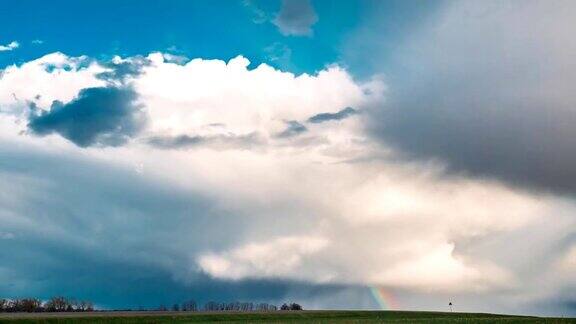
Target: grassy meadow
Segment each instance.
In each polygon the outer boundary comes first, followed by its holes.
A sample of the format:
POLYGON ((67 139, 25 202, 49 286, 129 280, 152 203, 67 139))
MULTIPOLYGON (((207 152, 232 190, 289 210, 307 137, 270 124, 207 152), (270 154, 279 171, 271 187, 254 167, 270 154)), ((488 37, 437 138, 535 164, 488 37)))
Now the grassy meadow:
POLYGON ((55 314, 0 314, 0 323, 115 323, 119 324, 154 323, 207 323, 211 322, 228 323, 576 323, 576 319, 551 318, 473 313, 416 312, 400 311, 293 311, 289 312, 253 313, 212 313, 138 312, 107 312, 55 314))

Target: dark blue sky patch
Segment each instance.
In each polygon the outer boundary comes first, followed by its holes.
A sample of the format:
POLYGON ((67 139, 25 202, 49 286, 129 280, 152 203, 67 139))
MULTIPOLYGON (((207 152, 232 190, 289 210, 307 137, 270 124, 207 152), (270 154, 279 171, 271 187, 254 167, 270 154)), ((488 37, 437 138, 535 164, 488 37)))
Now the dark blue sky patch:
POLYGON ((35 134, 42 136, 56 133, 69 140, 80 147, 97 146, 119 146, 124 144, 138 133, 146 125, 146 117, 137 101, 137 94, 132 88, 100 87, 98 88, 88 88, 81 90, 77 98, 66 104, 54 101, 50 110, 44 113, 31 116, 28 125, 29 129, 35 134))
POLYGON ((350 107, 348 107, 336 113, 321 113, 313 116, 308 119, 308 122, 313 123, 322 123, 327 121, 338 120, 342 120, 356 114, 358 114, 358 111, 350 107))

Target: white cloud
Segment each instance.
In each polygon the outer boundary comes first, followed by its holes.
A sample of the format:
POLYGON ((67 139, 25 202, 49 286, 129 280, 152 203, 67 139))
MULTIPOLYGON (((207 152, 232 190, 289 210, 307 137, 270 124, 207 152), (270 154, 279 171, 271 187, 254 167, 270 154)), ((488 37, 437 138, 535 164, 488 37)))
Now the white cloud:
POLYGON ((283 129, 285 120, 303 120, 317 112, 337 111, 347 106, 365 105, 367 101, 377 99, 377 96, 368 96, 363 92, 369 85, 356 84, 348 73, 340 67, 334 66, 320 72, 314 76, 305 74, 297 76, 293 74, 276 70, 265 64, 248 70, 249 60, 240 56, 229 61, 194 59, 183 65, 166 62, 161 54, 154 54, 149 57, 154 63, 144 69, 144 74, 134 82, 134 86, 146 102, 151 118, 153 132, 164 132, 174 134, 194 131, 204 133, 211 133, 219 130, 243 135, 255 131, 270 135, 283 129), (226 126, 221 128, 210 126, 216 124, 226 126))
POLYGON ((563 255, 561 255, 559 260, 557 264, 560 269, 561 272, 567 275, 570 275, 576 273, 576 245, 573 245, 568 248, 563 255))
POLYGON ((399 287, 425 290, 458 291, 465 287, 463 290, 482 291, 491 289, 495 287, 502 288, 515 284, 512 277, 504 270, 492 264, 475 264, 454 253, 454 243, 442 243, 437 246, 429 246, 425 253, 409 257, 376 274, 371 278, 373 282, 384 286, 399 287))
MULTIPOLYGON (((198 268, 216 278, 235 280, 250 278, 290 279, 318 283, 361 285, 381 285, 417 293, 433 291, 483 294, 505 290, 522 291, 529 276, 516 268, 516 260, 500 250, 523 247, 523 240, 495 240, 495 248, 483 249, 486 240, 513 237, 542 222, 562 206, 559 198, 514 189, 498 182, 446 174, 440 162, 399 163, 396 151, 372 142, 364 130, 366 111, 385 98, 385 85, 379 77, 364 83, 357 81, 342 67, 331 66, 313 75, 296 75, 274 69, 264 64, 250 70, 248 60, 241 56, 228 61, 195 59, 183 64, 172 63, 158 52, 147 57, 152 62, 127 81, 138 93, 150 119, 147 129, 125 147, 80 149, 56 136, 42 138, 17 134, 26 128, 26 103, 35 101, 41 109, 48 109, 52 100, 71 101, 81 88, 106 85, 94 76, 105 68, 96 64, 79 64, 83 60, 57 53, 17 66, 7 67, 0 80, 0 106, 7 107, 0 116, 2 140, 32 150, 49 151, 90 160, 96 165, 116 165, 132 179, 137 175, 151 184, 166 183, 176 191, 205 198, 213 203, 207 211, 217 210, 226 216, 194 222, 195 213, 188 218, 170 213, 172 204, 165 204, 160 221, 155 211, 131 210, 100 215, 90 221, 96 224, 87 237, 78 238, 66 227, 76 223, 52 223, 50 217, 59 217, 59 208, 45 219, 27 214, 17 215, 40 228, 48 221, 58 234, 98 246, 102 232, 125 237, 116 244, 123 253, 161 264, 183 281, 192 280, 198 268), (147 143, 150 137, 181 135, 218 139, 186 147, 162 150, 147 143), (343 119, 316 124, 305 123, 308 118, 319 113, 338 112, 349 105, 363 113, 343 119), (247 134, 258 134, 258 146, 223 145, 222 141, 247 134), (292 119, 301 122, 308 130, 286 139, 277 136, 292 119), (146 235, 124 234, 128 224, 146 224, 146 235), (142 247, 157 251, 170 250, 161 258, 142 247)), ((54 194, 49 186, 33 182, 25 187, 42 197, 54 194)), ((77 212, 86 207, 65 196, 75 194, 65 190, 58 201, 77 212)), ((104 187, 103 192, 94 193, 98 200, 115 199, 104 187)), ((554 228, 557 238, 552 235, 541 239, 552 245, 564 231, 554 228)), ((14 219, 14 211, 5 211, 0 218, 14 219)), ((14 202, 27 193, 14 191, 14 202)), ((538 273, 550 273, 545 265, 538 273)))
MULTIPOLYGON (((301 236, 303 237, 281 237, 265 243, 250 243, 244 246, 235 248, 231 251, 221 254, 208 254, 200 256, 198 263, 202 270, 218 278, 233 279, 240 279, 248 277, 256 278, 261 277, 298 278, 303 259, 320 251, 329 243, 323 238, 301 236)), ((304 277, 300 279, 308 279, 304 277)))
POLYGON ((96 79, 94 75, 103 69, 95 65, 90 65, 86 68, 81 68, 80 63, 86 59, 85 57, 71 58, 61 53, 53 53, 25 63, 19 66, 13 65, 6 67, 2 72, 0 82, 4 91, 0 92, 0 111, 15 113, 24 113, 29 102, 34 102, 42 109, 48 109, 53 101, 70 102, 82 88, 105 85, 104 81, 96 79))
POLYGON ((4 45, 0 45, 0 52, 5 51, 11 51, 19 47, 19 43, 17 41, 13 41, 8 44, 4 45))

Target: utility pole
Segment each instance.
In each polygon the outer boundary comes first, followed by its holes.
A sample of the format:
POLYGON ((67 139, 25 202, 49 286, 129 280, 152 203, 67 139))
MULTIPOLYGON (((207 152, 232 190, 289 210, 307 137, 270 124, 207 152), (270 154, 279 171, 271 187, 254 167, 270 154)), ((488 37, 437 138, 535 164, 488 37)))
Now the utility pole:
POLYGON ((451 312, 453 312, 453 306, 452 302, 449 302, 450 313, 451 312))

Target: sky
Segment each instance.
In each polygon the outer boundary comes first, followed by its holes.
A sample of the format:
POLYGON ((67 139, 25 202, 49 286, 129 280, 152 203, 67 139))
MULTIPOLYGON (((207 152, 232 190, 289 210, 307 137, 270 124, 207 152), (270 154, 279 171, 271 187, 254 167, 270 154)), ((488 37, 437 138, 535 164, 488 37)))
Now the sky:
POLYGON ((153 1, 22 1, 2 5, 0 38, 0 298, 65 296, 91 300, 101 309, 155 307, 193 299, 202 304, 208 301, 298 302, 306 309, 364 309, 447 310, 450 301, 457 311, 576 316, 576 102, 572 89, 576 81, 575 2, 566 0, 432 1, 409 0, 153 1))

